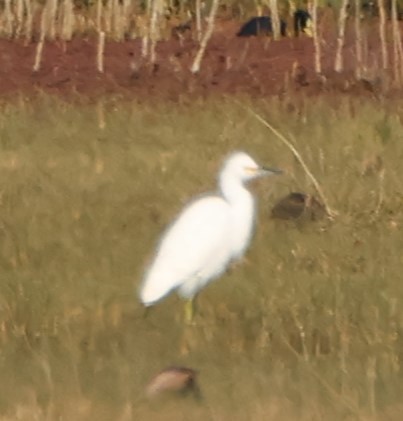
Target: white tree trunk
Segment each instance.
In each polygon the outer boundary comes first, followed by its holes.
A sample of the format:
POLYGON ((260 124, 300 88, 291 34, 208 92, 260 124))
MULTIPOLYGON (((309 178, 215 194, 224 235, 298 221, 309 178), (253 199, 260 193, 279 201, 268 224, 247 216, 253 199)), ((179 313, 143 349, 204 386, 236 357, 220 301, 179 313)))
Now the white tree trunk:
POLYGON ((391 17, 392 21, 393 33, 393 43, 394 65, 393 67, 394 71, 394 79, 397 86, 400 87, 402 86, 403 59, 403 55, 401 37, 397 13, 397 0, 392 0, 391 17))
POLYGON ((321 66, 321 41, 320 37, 318 33, 318 17, 317 13, 318 7, 318 0, 313 0, 312 11, 312 27, 314 47, 315 51, 314 61, 315 73, 320 74, 322 69, 321 66))
POLYGON ((270 2, 271 18, 273 33, 273 37, 275 40, 280 38, 280 21, 279 17, 277 4, 277 0, 269 0, 270 2))
POLYGON ((30 43, 32 35, 33 19, 33 13, 32 9, 31 2, 30 0, 24 0, 25 9, 26 13, 25 34, 26 41, 30 43))
POLYGON ((361 21, 360 17, 361 7, 361 0, 355 0, 355 42, 356 60, 356 64, 355 75, 358 80, 362 78, 362 65, 363 67, 362 58, 362 40, 361 21))
POLYGON ((158 25, 162 9, 163 4, 161 0, 153 0, 151 8, 151 16, 149 30, 149 39, 151 40, 150 49, 150 59, 151 63, 155 63, 156 59, 156 53, 155 48, 160 35, 158 25))
POLYGON ((24 5, 23 0, 16 0, 15 9, 15 14, 17 26, 16 25, 15 36, 17 39, 20 35, 22 30, 24 13, 24 5))
POLYGON ((208 19, 208 25, 201 42, 200 47, 193 62, 191 69, 191 73, 198 73, 200 70, 201 63, 207 44, 210 39, 214 29, 215 18, 216 16, 219 4, 219 0, 213 0, 211 7, 210 13, 208 19))
POLYGON ((102 30, 102 23, 103 5, 102 0, 97 0, 96 15, 96 28, 98 32, 102 30))
POLYGON ((196 27, 197 41, 200 42, 202 38, 202 34, 201 17, 201 0, 196 0, 196 27))
POLYGON ((56 17, 58 5, 57 0, 48 0, 46 4, 47 16, 48 37, 52 40, 55 39, 56 35, 56 17))
POLYGON ((73 33, 74 17, 74 8, 73 1, 71 0, 63 0, 62 8, 62 12, 63 20, 61 38, 64 40, 70 41, 72 38, 73 33))
POLYGON ((103 73, 104 71, 104 57, 105 37, 105 32, 103 31, 99 31, 98 45, 97 48, 97 69, 99 73, 103 73))
POLYGON ((336 72, 342 72, 344 67, 343 64, 343 50, 345 39, 345 30, 347 15, 347 9, 349 0, 343 0, 342 3, 339 14, 338 27, 338 31, 337 44, 335 62, 335 66, 334 68, 336 72))
POLYGON ((12 36, 13 30, 13 15, 11 9, 11 0, 5 0, 4 3, 5 26, 5 32, 7 37, 9 38, 12 36))
POLYGON ((40 28, 40 38, 36 48, 35 59, 33 67, 33 72, 38 72, 40 69, 41 65, 42 57, 44 42, 46 34, 46 7, 45 5, 42 9, 41 15, 40 28))
POLYGON ((386 29, 385 31, 386 23, 385 0, 378 0, 379 10, 379 18, 380 16, 379 25, 379 30, 381 43, 382 59, 382 67, 384 70, 388 68, 388 54, 386 42, 386 29))

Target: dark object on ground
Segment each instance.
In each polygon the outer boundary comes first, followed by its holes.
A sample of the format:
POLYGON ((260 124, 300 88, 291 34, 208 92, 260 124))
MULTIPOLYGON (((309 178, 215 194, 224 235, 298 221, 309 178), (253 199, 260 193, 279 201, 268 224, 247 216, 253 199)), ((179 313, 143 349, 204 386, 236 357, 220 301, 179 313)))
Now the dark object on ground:
MULTIPOLYGON (((272 35, 273 31, 272 21, 270 16, 262 16, 260 17, 253 17, 243 25, 237 34, 237 36, 245 37, 263 35, 272 35)), ((293 15, 294 31, 295 36, 297 36, 301 33, 305 33, 307 35, 312 36, 311 31, 312 20, 310 14, 305 10, 301 9, 297 9, 293 15)), ((287 23, 282 19, 280 19, 280 32, 282 36, 286 36, 287 23)))
POLYGON ((308 194, 297 192, 292 192, 276 203, 271 212, 271 217, 276 219, 289 220, 305 219, 312 220, 317 220, 322 219, 325 215, 325 207, 313 196, 308 194))
POLYGON ((309 36, 312 36, 312 20, 311 16, 308 12, 308 11, 301 9, 297 9, 294 14, 294 34, 297 38, 301 32, 309 36))
POLYGON ((146 389, 146 394, 148 398, 154 398, 161 395, 174 394, 185 396, 185 395, 192 394, 197 400, 201 399, 201 395, 200 390, 196 381, 197 372, 191 368, 183 367, 171 367, 166 369, 165 369, 158 374, 151 380, 146 389))
POLYGON ((173 27, 171 30, 171 36, 176 39, 180 39, 184 38, 188 33, 189 37, 191 36, 192 26, 190 21, 183 23, 173 27))
MULTIPOLYGON (((237 34, 237 36, 244 37, 263 35, 273 35, 273 29, 271 17, 267 16, 262 16, 260 17, 254 17, 244 24, 241 28, 237 34)), ((286 22, 280 19, 280 32, 282 36, 286 36, 286 22)))

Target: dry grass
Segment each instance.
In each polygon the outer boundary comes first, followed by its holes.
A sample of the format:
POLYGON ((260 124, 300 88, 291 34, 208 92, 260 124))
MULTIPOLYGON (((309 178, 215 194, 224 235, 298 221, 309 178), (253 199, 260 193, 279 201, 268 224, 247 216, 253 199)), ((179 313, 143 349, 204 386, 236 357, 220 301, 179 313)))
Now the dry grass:
POLYGON ((244 100, 295 143, 296 147, 321 184, 332 207, 340 212, 336 220, 299 226, 268 219, 271 202, 293 190, 313 192, 308 180, 288 149, 250 115, 230 101, 201 102, 188 106, 151 106, 107 100, 100 129, 97 119, 97 106, 69 105, 45 97, 33 103, 22 98, 14 104, 3 105, 0 117, 0 345, 0 420, 140 420, 207 420, 281 419, 286 420, 400 420, 402 395, 403 322, 401 269, 403 256, 401 164, 403 156, 402 103, 384 104, 342 99, 306 101, 290 112, 289 100, 254 103, 244 100), (174 296, 167 298, 145 320, 135 292, 160 232, 191 196, 215 187, 215 174, 224 155, 236 148, 246 150, 260 162, 284 168, 287 174, 274 183, 264 180, 253 187, 260 198, 258 230, 246 260, 200 294, 198 326, 183 330, 181 302, 174 296), (199 405, 190 399, 146 403, 143 390, 150 378, 164 367, 177 364, 198 368, 205 401, 199 405))

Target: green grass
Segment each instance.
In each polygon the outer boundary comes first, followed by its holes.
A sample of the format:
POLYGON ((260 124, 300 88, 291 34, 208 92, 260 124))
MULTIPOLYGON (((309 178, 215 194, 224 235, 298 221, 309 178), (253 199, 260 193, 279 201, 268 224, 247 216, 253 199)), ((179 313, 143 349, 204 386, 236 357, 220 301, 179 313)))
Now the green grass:
POLYGON ((70 105, 45 97, 35 101, 21 100, 1 106, 0 123, 0 420, 190 420, 277 420, 400 419, 403 390, 403 284, 401 274, 403 261, 401 164, 403 160, 403 102, 385 103, 344 99, 302 101, 293 111, 289 99, 254 102, 242 99, 293 141, 322 186, 332 207, 340 213, 335 221, 300 224, 277 223, 268 217, 273 202, 291 191, 315 192, 288 149, 252 116, 229 99, 196 102, 190 105, 142 104, 105 100, 105 127, 100 129, 95 105, 70 105), (242 148, 260 162, 286 169, 286 175, 258 182, 253 188, 260 200, 257 233, 245 261, 199 294, 197 327, 182 328, 182 302, 174 295, 162 301, 145 320, 135 292, 161 232, 191 196, 215 188, 215 175, 226 153, 242 148), (199 405, 189 399, 148 403, 143 396, 145 384, 159 370, 175 363, 198 368, 205 402, 199 405))

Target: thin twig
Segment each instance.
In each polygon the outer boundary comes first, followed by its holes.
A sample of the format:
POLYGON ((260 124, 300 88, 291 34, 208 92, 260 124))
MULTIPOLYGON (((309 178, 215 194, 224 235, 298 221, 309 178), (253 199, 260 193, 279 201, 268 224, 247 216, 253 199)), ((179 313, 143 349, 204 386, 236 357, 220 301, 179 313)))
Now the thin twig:
MULTIPOLYGON (((291 151, 306 173, 314 186, 322 201, 326 212, 328 216, 332 219, 337 216, 338 212, 330 208, 327 200, 320 185, 308 167, 300 154, 292 143, 266 120, 250 108, 249 107, 245 109, 248 111, 259 121, 266 127, 272 131, 291 151)), ((242 104, 238 103, 240 105, 245 108, 242 104)))

